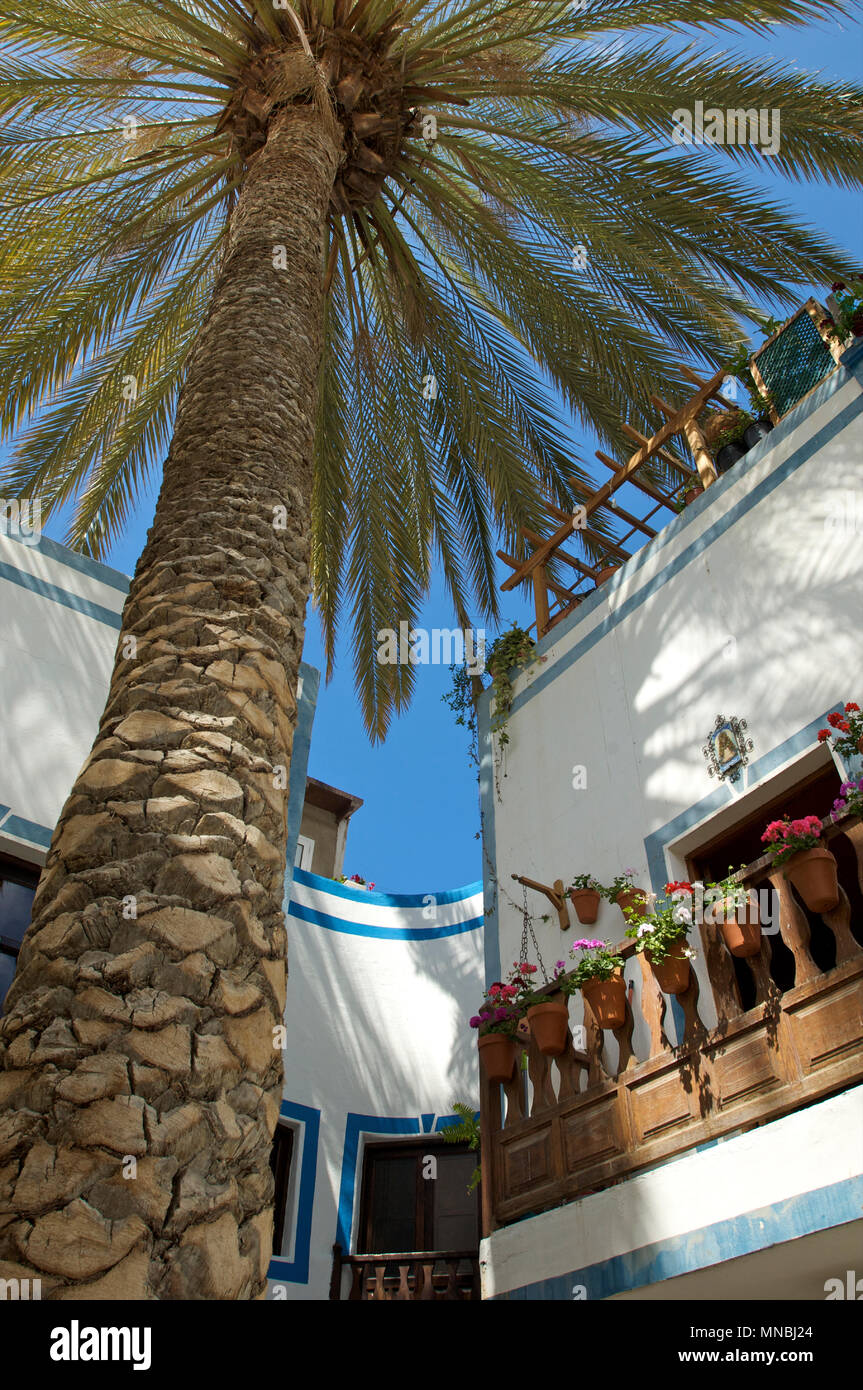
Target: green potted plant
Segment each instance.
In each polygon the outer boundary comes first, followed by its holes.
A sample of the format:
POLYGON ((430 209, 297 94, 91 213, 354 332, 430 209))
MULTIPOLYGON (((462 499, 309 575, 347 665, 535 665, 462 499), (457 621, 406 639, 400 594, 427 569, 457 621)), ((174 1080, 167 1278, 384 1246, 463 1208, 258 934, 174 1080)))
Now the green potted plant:
POLYGON ((741 384, 749 397, 749 415, 753 418, 743 431, 742 442, 745 451, 753 447, 763 437, 775 427, 769 413, 774 403, 770 393, 761 390, 756 383, 751 370, 750 348, 745 344, 741 344, 736 354, 729 364, 729 370, 741 384))
POLYGON ((581 924, 588 925, 595 923, 604 890, 601 884, 591 874, 582 874, 575 876, 568 890, 569 896, 581 924))
POLYGON ((837 867, 833 854, 821 843, 823 826, 817 814, 793 820, 787 817, 770 823, 761 838, 773 862, 783 867, 784 877, 791 882, 800 894, 807 908, 819 915, 833 910, 839 905, 839 893, 837 867))
MULTIPOLYGON (((455 1144, 466 1142, 470 1150, 474 1152, 480 1148, 481 1140, 481 1130, 477 1114, 472 1107, 462 1102, 451 1102, 452 1109, 459 1118, 457 1123, 446 1125, 438 1131, 438 1135, 444 1142, 455 1144)), ((469 1195, 473 1193, 481 1181, 481 1167, 478 1163, 470 1175, 467 1190, 469 1195)))
POLYGON ((693 885, 682 881, 668 883, 665 887, 666 898, 657 902, 649 914, 640 923, 631 925, 624 934, 636 940, 636 951, 644 953, 660 988, 664 993, 677 995, 686 992, 690 983, 690 962, 696 954, 687 941, 687 935, 693 924, 693 885))
MULTIPOLYGON (((524 1008, 531 1033, 539 1049, 544 1055, 557 1056, 564 1051, 569 1026, 566 996, 561 989, 553 995, 544 992, 545 986, 535 988, 531 979, 537 970, 536 966, 521 963, 515 966, 509 980, 519 988, 518 1002, 524 1008)), ((550 985, 560 982, 566 970, 565 961, 557 961, 550 985)))
POLYGON ((863 754, 863 714, 858 704, 850 702, 845 704, 843 713, 833 712, 827 716, 827 723, 832 727, 818 731, 817 740, 824 743, 833 737, 835 750, 845 759, 852 757, 858 753, 863 754))
POLYGON ((580 989, 601 1028, 613 1030, 622 1026, 626 1016, 626 987, 622 977, 623 960, 604 940, 577 939, 569 952, 578 963, 575 970, 561 979, 561 989, 569 995, 580 989))
POLYGON ((673 505, 676 512, 681 513, 695 501, 697 497, 703 494, 704 489, 697 474, 689 473, 673 495, 673 505))
POLYGON ((630 868, 617 875, 610 886, 603 890, 604 895, 609 901, 618 905, 626 922, 631 921, 629 913, 636 913, 639 919, 646 909, 647 903, 646 893, 635 887, 632 880, 636 871, 630 868))
POLYGON ((740 958, 750 957, 759 954, 761 949, 761 931, 757 895, 743 887, 738 876, 744 866, 736 872, 729 866, 727 876, 718 882, 706 885, 705 895, 704 923, 718 926, 730 954, 740 958))
POLYGON ((476 1015, 469 1020, 470 1027, 478 1029, 478 1047, 480 1060, 490 1081, 504 1083, 511 1078, 519 1049, 517 1041, 517 1031, 525 1011, 519 1000, 520 991, 516 985, 495 981, 486 992, 483 1004, 476 1015))

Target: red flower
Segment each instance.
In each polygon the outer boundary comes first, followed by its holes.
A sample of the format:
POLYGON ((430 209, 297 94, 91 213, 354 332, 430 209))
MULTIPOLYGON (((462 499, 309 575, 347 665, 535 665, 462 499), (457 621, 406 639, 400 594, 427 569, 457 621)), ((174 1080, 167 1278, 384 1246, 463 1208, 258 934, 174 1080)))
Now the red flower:
POLYGON ((860 707, 855 703, 846 703, 845 708, 845 713, 854 712, 860 712, 860 707))
POLYGON ((842 715, 838 712, 831 712, 827 717, 827 722, 834 728, 840 727, 842 722, 842 715))
POLYGON ((823 743, 829 739, 831 735, 829 729, 823 729, 818 732, 817 738, 820 743, 823 743))
POLYGON ((847 720, 841 719, 836 726, 840 731, 845 733, 850 732, 850 726, 847 720))

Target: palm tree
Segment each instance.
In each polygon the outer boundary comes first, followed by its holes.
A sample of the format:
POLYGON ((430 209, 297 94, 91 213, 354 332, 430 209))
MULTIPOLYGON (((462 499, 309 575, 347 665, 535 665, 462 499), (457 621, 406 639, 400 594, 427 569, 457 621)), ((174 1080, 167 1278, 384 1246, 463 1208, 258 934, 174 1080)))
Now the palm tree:
MULTIPOLYGON (((0 1170, 15 1216, 0 1227, 0 1272, 41 1276, 44 1297, 255 1298, 263 1290, 271 1238, 269 1150, 280 1098, 286 941, 282 909, 286 792, 307 595, 314 591, 332 664, 337 621, 349 609, 363 712, 374 735, 409 698, 414 669, 376 663, 376 632, 415 619, 436 556, 461 623, 497 611, 494 554, 498 530, 515 547, 521 525, 539 525, 541 493, 571 507, 581 470, 568 456, 563 408, 614 444, 623 412, 636 421, 655 382, 686 389, 673 363, 682 352, 721 361, 756 298, 846 270, 840 250, 752 190, 742 174, 761 157, 747 145, 716 151, 671 147, 672 110, 697 102, 782 110, 781 173, 860 184, 860 95, 782 66, 678 41, 692 14, 687 0, 316 0, 0 0, 3 288, 0 302, 3 427, 18 437, 3 483, 7 495, 41 496, 46 514, 74 501, 70 543, 98 556, 122 527, 141 482, 166 450, 157 511, 128 596, 107 705, 92 750, 57 824, 2 1026, 0 1170)), ((759 29, 853 9, 854 0, 701 1, 699 25, 759 29)))

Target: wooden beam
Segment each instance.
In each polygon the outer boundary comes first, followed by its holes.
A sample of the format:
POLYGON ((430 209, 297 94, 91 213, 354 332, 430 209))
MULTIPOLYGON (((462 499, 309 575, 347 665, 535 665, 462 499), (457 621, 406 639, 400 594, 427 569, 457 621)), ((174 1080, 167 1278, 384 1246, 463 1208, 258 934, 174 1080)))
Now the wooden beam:
MULTIPOLYGON (((573 592, 547 578, 547 587, 553 591, 562 601, 569 602, 578 596, 573 592)), ((518 560, 504 552, 500 550, 496 552, 498 557, 512 568, 517 571, 524 562, 518 560)), ((585 569, 584 574, 592 578, 593 572, 585 569)), ((564 559, 571 559, 567 556, 560 555, 564 559)), ((572 561, 574 566, 579 562, 572 561)))
MULTIPOLYGON (((597 545, 615 553, 625 561, 631 558, 631 552, 625 550, 615 541, 608 540, 604 536, 588 528, 579 528, 579 533, 596 540, 597 545)), ((542 544, 545 538, 526 528, 521 528, 521 533, 535 545, 542 544)), ((557 557, 571 561, 574 567, 578 567, 578 563, 560 550, 557 557)))
MULTIPOLYGON (((700 407, 724 380, 726 373, 724 368, 719 370, 709 382, 702 386, 696 396, 671 419, 621 467, 617 474, 599 490, 587 504, 588 515, 620 486, 655 452, 677 434, 682 427, 697 414, 700 407)), ((546 556, 540 552, 540 558, 532 557, 532 563, 542 563, 546 556)))
MULTIPOLYGON (((674 512, 674 508, 671 504, 671 499, 667 492, 662 492, 650 482, 646 482, 641 478, 630 478, 631 484, 641 492, 645 493, 646 498, 653 498, 660 506, 667 507, 670 512, 674 512)), ((609 459, 606 453, 600 453, 598 448, 596 455, 601 463, 605 463, 606 468, 610 468, 611 473, 616 473, 621 463, 614 463, 614 459, 609 459)), ((614 503, 618 511, 617 503, 614 503)))
MULTIPOLYGON (((692 471, 688 466, 664 448, 654 451, 663 459, 675 468, 688 474, 692 471)), ((644 445, 649 443, 648 438, 628 424, 623 424, 622 428, 629 438, 638 443, 644 445)))
MULTIPOLYGON (((627 524, 635 527, 650 538, 655 537, 656 531, 643 523, 643 521, 633 516, 615 502, 610 502, 606 505, 613 515, 617 516, 627 524)), ((543 504, 547 511, 557 520, 564 520, 570 514, 543 498, 543 504)), ((577 495, 590 496, 590 490, 579 480, 570 476, 569 480, 577 495)), ((618 465, 611 464, 612 468, 615 472, 618 465)), ((582 528, 573 527, 574 531, 582 528)))
POLYGON ((532 573, 532 579, 536 618, 537 633, 538 637, 544 636, 549 626, 549 614, 547 574, 545 565, 540 564, 535 567, 532 573))

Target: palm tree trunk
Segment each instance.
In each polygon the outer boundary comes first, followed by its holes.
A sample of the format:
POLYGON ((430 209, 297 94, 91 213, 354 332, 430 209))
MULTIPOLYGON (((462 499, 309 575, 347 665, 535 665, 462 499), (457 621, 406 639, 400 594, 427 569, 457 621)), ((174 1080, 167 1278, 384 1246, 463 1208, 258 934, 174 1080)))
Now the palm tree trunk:
POLYGON ((189 361, 155 518, 126 603, 109 697, 95 744, 58 821, 0 1030, 0 1198, 0 1275, 42 1278, 42 1298, 249 1298, 263 1293, 272 1240, 270 1149, 283 1087, 280 1037, 286 986, 286 938, 282 906, 289 766, 308 588, 312 452, 322 332, 324 235, 329 197, 341 154, 338 134, 310 105, 284 109, 251 167, 236 207, 209 315, 189 361))

